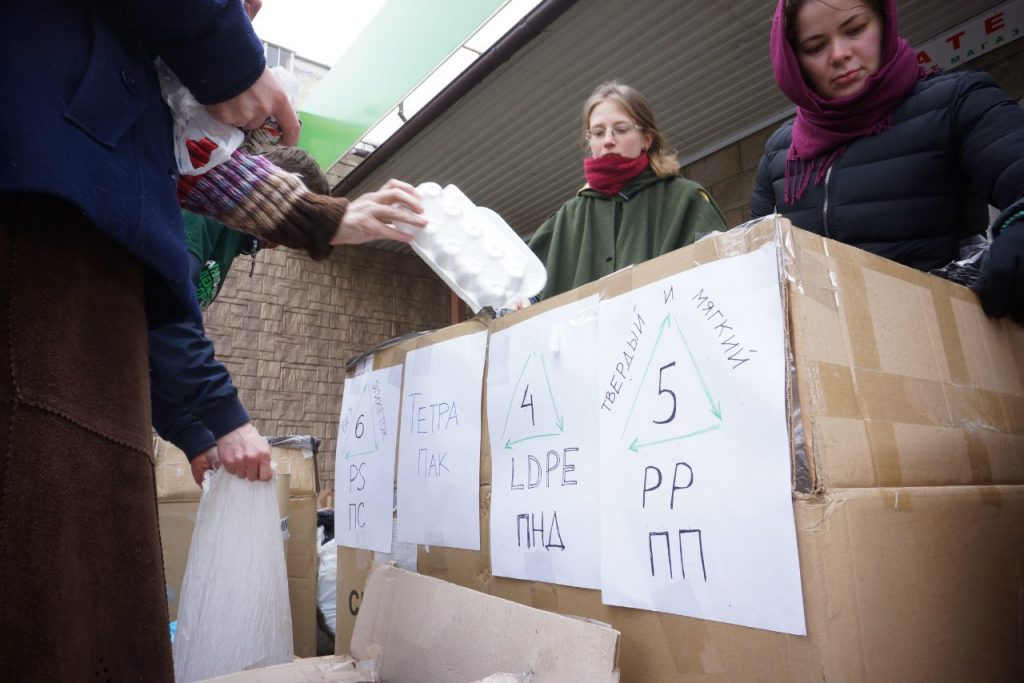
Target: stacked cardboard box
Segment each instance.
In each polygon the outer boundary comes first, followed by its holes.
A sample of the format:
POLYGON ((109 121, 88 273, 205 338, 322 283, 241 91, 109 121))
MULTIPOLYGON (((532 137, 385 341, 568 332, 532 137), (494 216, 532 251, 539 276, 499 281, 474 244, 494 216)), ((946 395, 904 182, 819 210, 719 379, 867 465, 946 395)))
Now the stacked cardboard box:
MULTIPOLYGON (((602 605, 597 591, 491 577, 488 531, 490 480, 488 438, 483 436, 481 477, 482 551, 419 548, 417 570, 484 592, 555 612, 591 617, 611 624, 622 633, 620 662, 623 681, 1004 681, 1024 679, 1024 611, 1021 603, 1024 524, 1024 326, 985 317, 974 294, 962 287, 794 228, 782 218, 772 218, 701 242, 491 323, 492 332, 508 328, 531 316, 594 293, 612 297, 666 276, 775 242, 781 255, 780 279, 795 370, 790 377, 793 495, 808 636, 795 636, 678 616, 602 605)), ((369 554, 341 548, 339 559, 338 645, 357 603, 369 554)), ((402 362, 408 341, 376 355, 374 368, 402 362)), ((436 342, 428 335, 412 342, 421 345, 436 342)))
MULTIPOLYGON (((317 576, 316 509, 317 482, 314 456, 309 448, 285 448, 273 447, 272 456, 283 490, 278 492, 287 502, 286 558, 291 606, 294 648, 297 656, 309 657, 316 655, 316 580, 317 576)), ((154 444, 159 517, 170 617, 173 622, 177 617, 179 591, 186 567, 201 491, 192 478, 189 464, 181 450, 155 437, 154 444)))

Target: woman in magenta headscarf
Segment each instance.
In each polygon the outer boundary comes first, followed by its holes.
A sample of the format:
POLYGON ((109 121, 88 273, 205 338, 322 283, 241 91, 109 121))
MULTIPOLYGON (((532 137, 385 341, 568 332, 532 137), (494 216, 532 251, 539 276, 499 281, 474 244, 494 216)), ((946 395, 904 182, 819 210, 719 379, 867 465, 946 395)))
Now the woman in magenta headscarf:
POLYGON ((918 66, 916 53, 900 35, 894 0, 779 0, 771 32, 771 55, 776 83, 797 107, 796 119, 783 125, 767 142, 750 204, 754 217, 779 212, 801 227, 925 271, 939 268, 958 258, 960 241, 987 231, 989 203, 1003 212, 993 225, 994 240, 981 294, 986 313, 1024 321, 1024 112, 986 74, 966 71, 934 74, 918 66))

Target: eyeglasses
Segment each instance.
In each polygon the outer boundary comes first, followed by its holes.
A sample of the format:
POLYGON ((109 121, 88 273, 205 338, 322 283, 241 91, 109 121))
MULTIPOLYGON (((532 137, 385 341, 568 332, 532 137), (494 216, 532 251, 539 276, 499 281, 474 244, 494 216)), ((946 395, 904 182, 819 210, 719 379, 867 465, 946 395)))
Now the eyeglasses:
POLYGON ((610 129, 606 129, 602 127, 596 127, 592 128, 586 132, 585 137, 586 141, 603 141, 607 134, 617 139, 620 139, 636 130, 642 130, 641 126, 637 124, 617 124, 610 129))

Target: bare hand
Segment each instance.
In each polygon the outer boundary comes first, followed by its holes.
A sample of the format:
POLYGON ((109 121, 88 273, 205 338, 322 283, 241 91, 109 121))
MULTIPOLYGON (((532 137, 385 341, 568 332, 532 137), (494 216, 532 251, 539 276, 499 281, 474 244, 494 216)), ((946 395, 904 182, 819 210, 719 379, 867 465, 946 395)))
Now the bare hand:
POLYGON ((266 440, 249 422, 218 438, 216 449, 218 462, 230 473, 244 479, 268 481, 272 476, 270 448, 266 440))
POLYGON ((253 20, 261 8, 262 6, 262 0, 243 0, 243 4, 244 10, 250 20, 253 20))
POLYGON ((205 474, 212 466, 212 462, 217 461, 217 450, 215 445, 195 457, 190 463, 192 475, 197 485, 201 488, 205 474))
POLYGON ((206 107, 210 114, 216 119, 224 123, 248 130, 253 130, 263 125, 269 117, 275 118, 282 130, 281 141, 283 145, 292 146, 297 142, 300 128, 299 120, 285 92, 274 76, 267 68, 249 89, 227 101, 206 107))
POLYGON ((362 195, 349 203, 341 224, 331 241, 331 245, 352 244, 359 244, 382 239, 410 242, 414 237, 393 227, 393 223, 401 223, 418 228, 424 227, 428 221, 421 215, 423 211, 418 192, 408 183, 392 179, 383 185, 380 190, 362 195))

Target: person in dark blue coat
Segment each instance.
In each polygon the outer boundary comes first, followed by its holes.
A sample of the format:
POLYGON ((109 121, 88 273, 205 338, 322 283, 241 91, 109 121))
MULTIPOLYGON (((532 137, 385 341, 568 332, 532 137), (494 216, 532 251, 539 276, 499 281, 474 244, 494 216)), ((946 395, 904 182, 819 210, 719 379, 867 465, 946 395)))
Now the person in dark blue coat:
POLYGON ((775 79, 785 94, 797 105, 797 117, 770 136, 758 170, 750 208, 754 218, 778 211, 797 226, 928 272, 959 258, 961 240, 987 232, 989 203, 1002 212, 993 225, 989 264, 980 294, 986 313, 1024 321, 1024 113, 988 75, 976 72, 932 73, 919 68, 914 50, 899 36, 897 11, 894 0, 870 0, 829 3, 818 0, 779 0, 772 29, 771 50, 775 79))
MULTIPOLYGON (((4 139, 0 149, 0 421, 0 668, 6 681, 173 680, 152 462, 146 327, 188 317, 201 320, 191 283, 178 202, 171 119, 162 99, 153 63, 159 57, 219 120, 252 129, 272 116, 280 123, 286 144, 297 140, 299 122, 285 95, 267 71, 261 47, 238 0, 37 0, 4 3, 0 28, 0 114, 4 139)), ((249 468, 245 453, 232 467, 249 468)))

